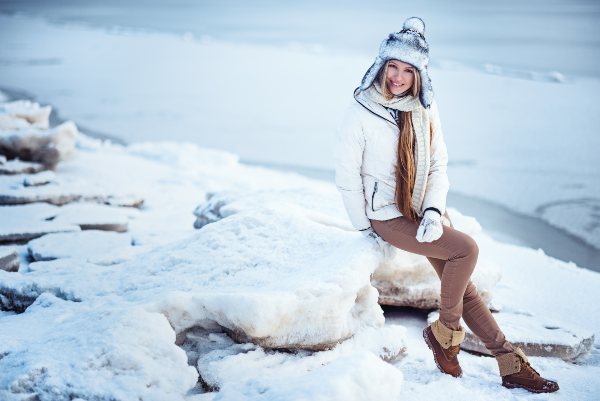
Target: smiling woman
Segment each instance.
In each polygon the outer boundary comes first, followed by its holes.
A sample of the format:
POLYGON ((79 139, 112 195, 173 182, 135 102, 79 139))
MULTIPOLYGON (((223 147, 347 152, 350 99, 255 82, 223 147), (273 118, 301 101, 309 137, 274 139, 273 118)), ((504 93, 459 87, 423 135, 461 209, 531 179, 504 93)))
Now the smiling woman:
POLYGON ((560 388, 555 381, 545 379, 531 366, 522 350, 508 341, 470 279, 478 260, 479 246, 472 237, 456 229, 446 219, 446 201, 449 185, 447 174, 448 157, 438 109, 428 71, 429 47, 424 35, 426 26, 419 17, 411 17, 405 21, 401 31, 392 33, 382 42, 375 61, 364 75, 360 85, 354 92, 356 103, 351 104, 339 129, 335 148, 336 170, 336 186, 340 191, 345 208, 353 226, 386 249, 389 245, 427 258, 441 281, 440 309, 439 318, 423 330, 424 340, 433 353, 435 363, 442 372, 455 377, 463 376, 457 356, 466 334, 460 317, 496 358, 503 386, 510 388, 521 387, 533 392, 555 392, 560 388), (384 193, 386 186, 379 183, 388 183, 391 189, 384 193))

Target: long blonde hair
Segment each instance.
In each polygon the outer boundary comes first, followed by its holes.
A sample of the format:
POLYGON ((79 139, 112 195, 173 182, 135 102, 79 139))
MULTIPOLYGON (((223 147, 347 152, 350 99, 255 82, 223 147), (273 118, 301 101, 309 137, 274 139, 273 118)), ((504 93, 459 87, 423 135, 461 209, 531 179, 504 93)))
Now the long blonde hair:
MULTIPOLYGON (((398 209, 405 217, 412 221, 416 221, 418 217, 418 213, 412 207, 411 200, 415 182, 416 168, 414 159, 415 137, 412 121, 412 111, 400 111, 396 122, 400 129, 397 151, 397 160, 395 172, 396 182, 395 194, 394 198, 398 209)), ((380 70, 376 78, 378 81, 383 92, 383 96, 388 100, 392 99, 394 95, 390 90, 387 83, 387 72, 389 59, 380 70)), ((413 96, 419 97, 421 86, 420 74, 417 69, 413 68, 414 81, 412 87, 407 91, 413 96)), ((432 141, 432 137, 433 133, 430 125, 430 144, 432 141)))

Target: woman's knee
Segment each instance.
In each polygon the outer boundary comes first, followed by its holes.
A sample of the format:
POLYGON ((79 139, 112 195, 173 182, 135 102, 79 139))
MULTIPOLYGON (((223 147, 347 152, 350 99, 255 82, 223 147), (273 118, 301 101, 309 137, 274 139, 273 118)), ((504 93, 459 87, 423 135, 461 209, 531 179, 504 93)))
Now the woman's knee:
POLYGON ((470 236, 466 234, 462 233, 457 239, 456 249, 455 254, 452 259, 464 258, 468 258, 477 260, 479 252, 479 248, 477 242, 470 236))
POLYGON ((479 247, 477 243, 471 236, 467 235, 465 235, 465 245, 466 252, 474 257, 478 257, 479 251, 479 247))

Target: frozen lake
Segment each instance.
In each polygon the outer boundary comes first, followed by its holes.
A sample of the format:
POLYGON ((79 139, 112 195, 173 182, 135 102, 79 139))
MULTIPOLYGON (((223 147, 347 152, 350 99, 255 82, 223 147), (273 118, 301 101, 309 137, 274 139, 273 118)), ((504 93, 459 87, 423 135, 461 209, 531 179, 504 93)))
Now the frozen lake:
POLYGON ((478 68, 491 64, 516 72, 558 72, 569 75, 600 76, 598 64, 600 60, 600 2, 593 0, 515 0, 499 1, 479 0, 404 2, 390 0, 360 1, 328 0, 283 1, 271 0, 245 1, 241 0, 209 1, 180 0, 176 2, 164 2, 156 0, 93 0, 89 1, 65 0, 58 3, 39 0, 3 0, 0 4, 0 12, 9 13, 20 12, 41 16, 55 22, 83 22, 96 27, 123 27, 180 34, 188 32, 198 37, 208 36, 217 39, 241 43, 285 45, 295 43, 322 48, 326 52, 352 52, 374 56, 379 43, 387 33, 400 29, 403 19, 414 14, 426 20, 426 34, 432 50, 432 65, 444 62, 456 62, 478 68))

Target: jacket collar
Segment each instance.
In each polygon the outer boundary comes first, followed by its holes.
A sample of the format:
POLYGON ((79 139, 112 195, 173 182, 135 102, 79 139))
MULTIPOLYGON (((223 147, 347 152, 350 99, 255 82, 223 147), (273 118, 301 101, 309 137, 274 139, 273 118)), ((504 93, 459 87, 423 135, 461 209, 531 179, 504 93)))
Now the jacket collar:
POLYGON ((382 118, 395 125, 397 125, 389 112, 380 104, 375 102, 365 95, 364 91, 361 91, 358 86, 354 91, 354 99, 360 104, 368 110, 378 116, 382 118))

